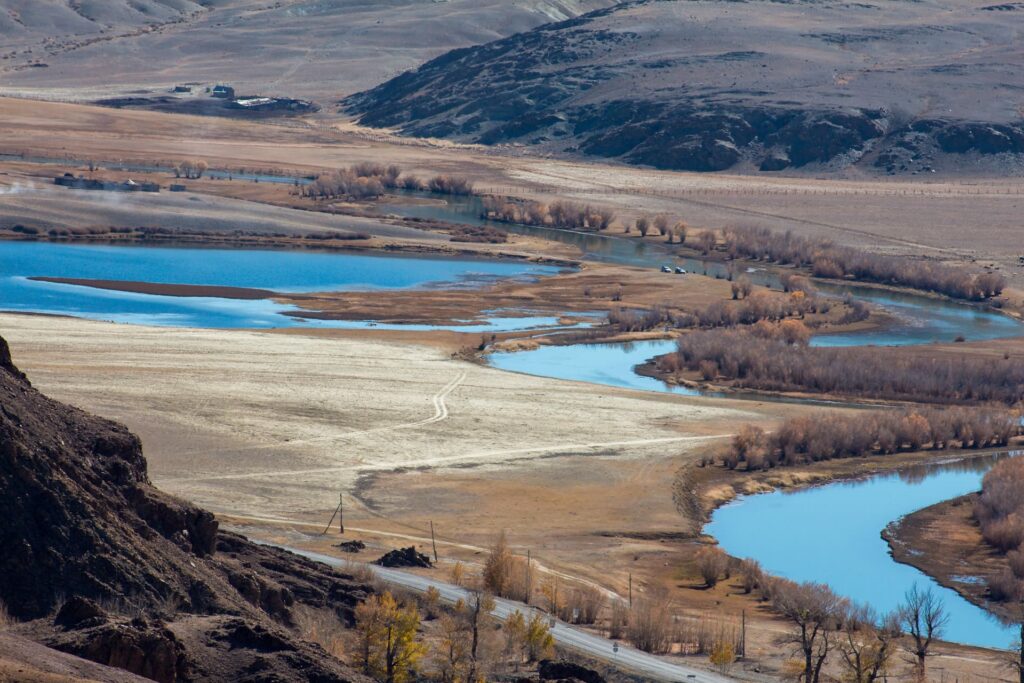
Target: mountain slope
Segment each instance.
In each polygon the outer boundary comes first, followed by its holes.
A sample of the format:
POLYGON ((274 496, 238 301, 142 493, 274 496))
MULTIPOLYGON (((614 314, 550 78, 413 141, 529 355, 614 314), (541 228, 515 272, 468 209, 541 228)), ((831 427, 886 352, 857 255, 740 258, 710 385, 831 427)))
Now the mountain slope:
POLYGON ((481 43, 613 4, 611 0, 300 0, 0 0, 0 25, 10 57, 0 62, 3 92, 90 100, 150 87, 163 91, 184 82, 231 83, 240 92, 295 96, 327 102, 374 85, 453 48, 481 43), (147 16, 156 27, 142 25, 147 16))
POLYGON ((314 645, 295 635, 296 611, 305 608, 335 614, 341 621, 351 621, 354 607, 366 594, 365 588, 319 564, 220 531, 212 514, 159 492, 149 483, 139 440, 124 427, 43 397, 13 365, 6 342, 0 339, 0 514, 5 522, 0 528, 0 600, 21 624, 14 630, 50 647, 105 665, 118 667, 154 680, 173 682, 206 680, 353 681, 364 679, 314 645))
POLYGON ((97 35, 111 30, 124 31, 149 25, 178 20, 203 10, 210 3, 197 0, 1 0, 0 5, 0 33, 7 43, 30 39, 38 40, 66 35, 97 35))
MULTIPOLYGON (((365 125, 396 127, 411 135, 435 136, 485 143, 519 142, 549 150, 574 151, 665 168, 709 171, 756 166, 764 170, 806 166, 840 168, 855 163, 890 172, 920 171, 964 161, 960 154, 987 155, 1024 152, 1024 132, 1020 124, 1024 93, 1024 73, 1019 70, 1018 34, 1024 25, 1024 4, 994 5, 986 0, 910 0, 851 2, 840 0, 654 0, 626 3, 472 48, 453 51, 345 102, 365 125)), ((999 159, 1017 169, 1016 159, 999 159)))

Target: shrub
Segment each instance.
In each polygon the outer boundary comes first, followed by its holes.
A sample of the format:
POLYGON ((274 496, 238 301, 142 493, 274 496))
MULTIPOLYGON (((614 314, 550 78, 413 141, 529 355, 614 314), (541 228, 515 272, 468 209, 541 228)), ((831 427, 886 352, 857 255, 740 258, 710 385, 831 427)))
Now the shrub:
POLYGON ((711 588, 715 586, 719 580, 728 570, 729 559, 727 554, 719 548, 715 547, 707 547, 701 549, 697 554, 696 558, 698 570, 707 587, 711 588))
MULTIPOLYGON (((983 478, 982 490, 974 505, 974 516, 981 528, 983 536, 988 543, 1004 552, 1017 551, 1024 542, 1024 462, 1017 458, 1010 458, 997 463, 983 478)), ((1020 566, 1021 552, 1014 552, 1011 561, 1011 569, 1020 566)))
POLYGON ((641 598, 636 600, 634 606, 630 612, 629 624, 626 630, 630 641, 640 650, 650 653, 662 653, 667 651, 671 643, 671 617, 667 601, 663 599, 649 598, 641 598))
MULTIPOLYGON (((715 361, 724 377, 745 388, 769 391, 799 391, 848 395, 869 398, 944 403, 997 402, 1012 405, 1024 400, 1024 362, 1015 359, 962 356, 923 356, 889 348, 808 348, 804 345, 810 335, 795 322, 781 326, 757 325, 748 330, 713 330, 690 332, 679 339, 677 353, 658 358, 658 366, 664 373, 680 369, 698 371, 704 361, 715 361)), ((713 305, 701 313, 701 324, 708 327, 735 320, 738 314, 732 309, 713 305)), ((768 311, 758 311, 757 315, 769 315, 768 311)))
POLYGON ((549 205, 543 203, 488 196, 483 199, 481 217, 490 220, 536 226, 547 226, 564 229, 598 231, 607 229, 614 219, 614 213, 606 209, 595 208, 589 205, 559 200, 549 205))
POLYGON ((439 175, 430 179, 427 184, 427 189, 432 192, 441 194, 456 195, 471 195, 473 192, 473 185, 472 181, 465 177, 448 175, 439 175))
POLYGON ((902 286, 940 293, 955 298, 981 300, 999 295, 1006 285, 1005 277, 995 273, 968 270, 944 264, 922 261, 911 261, 906 258, 872 253, 849 247, 838 246, 829 241, 797 236, 791 232, 779 233, 763 228, 732 228, 724 231, 724 249, 732 258, 745 258, 809 268, 816 277, 840 279, 844 278, 902 286))
MULTIPOLYGON (((747 471, 826 460, 916 450, 926 447, 937 450, 959 447, 1005 446, 1012 435, 1017 433, 1018 416, 1010 410, 958 408, 892 411, 853 416, 837 413, 791 418, 770 434, 754 426, 742 426, 721 458, 724 467, 735 469, 745 464, 747 471)), ((1013 516, 1010 522, 993 527, 992 533, 1001 547, 1024 538, 1024 522, 1013 516)), ((1016 492, 992 491, 986 500, 1015 500, 1016 492)), ((974 514, 985 519, 1000 517, 982 508, 974 514)))

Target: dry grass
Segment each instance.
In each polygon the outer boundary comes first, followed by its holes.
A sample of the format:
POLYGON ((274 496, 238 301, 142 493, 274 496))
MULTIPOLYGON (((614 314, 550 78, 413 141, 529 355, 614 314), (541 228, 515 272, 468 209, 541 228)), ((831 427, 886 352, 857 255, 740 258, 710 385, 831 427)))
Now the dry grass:
POLYGON ((318 644, 330 655, 340 660, 345 661, 347 632, 344 626, 334 613, 303 607, 294 611, 296 627, 301 637, 305 640, 318 644))
POLYGON ((4 602, 0 599, 0 632, 5 631, 14 626, 17 622, 10 614, 4 602))

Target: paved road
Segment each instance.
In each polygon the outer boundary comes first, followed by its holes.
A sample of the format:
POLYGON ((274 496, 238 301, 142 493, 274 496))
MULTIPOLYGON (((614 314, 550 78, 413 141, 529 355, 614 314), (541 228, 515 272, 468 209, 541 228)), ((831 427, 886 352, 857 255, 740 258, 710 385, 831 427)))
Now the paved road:
MULTIPOLYGON (((557 644, 572 649, 617 668, 655 680, 692 683, 728 683, 734 680, 714 673, 673 663, 659 657, 645 653, 620 643, 616 653, 613 649, 613 641, 586 631, 556 619, 551 631, 557 644)), ((443 600, 450 603, 469 597, 469 591, 460 587, 418 575, 367 564, 382 581, 423 593, 432 586, 439 591, 443 600)), ((504 599, 497 599, 492 615, 503 621, 517 611, 523 612, 526 617, 536 610, 524 604, 504 599)), ((346 561, 328 555, 281 546, 285 549, 313 560, 341 569, 348 565, 346 561)))

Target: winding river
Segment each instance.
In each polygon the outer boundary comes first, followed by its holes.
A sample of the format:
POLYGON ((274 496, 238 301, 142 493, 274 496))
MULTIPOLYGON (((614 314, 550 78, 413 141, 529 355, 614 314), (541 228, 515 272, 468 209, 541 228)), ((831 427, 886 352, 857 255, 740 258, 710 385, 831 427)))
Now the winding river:
MULTIPOLYGON (((373 321, 318 321, 284 314, 296 312, 272 300, 155 296, 35 281, 34 276, 210 285, 266 289, 284 293, 420 287, 469 287, 498 278, 533 278, 557 272, 554 268, 521 263, 283 251, 87 246, 21 242, 0 242, 0 310, 59 314, 119 322, 192 327, 257 328, 308 327, 440 329, 432 326, 379 325, 373 321)), ((912 568, 893 562, 879 534, 887 524, 914 510, 978 489, 981 477, 994 460, 988 459, 805 489, 743 497, 717 511, 707 529, 731 555, 755 557, 772 573, 799 580, 826 581, 841 593, 883 611, 890 609, 913 583, 931 581, 912 568)), ((1024 330, 1018 321, 964 304, 867 287, 823 284, 818 288, 837 295, 847 293, 886 309, 897 322, 886 329, 814 337, 816 346, 907 345, 952 341, 957 335, 973 340, 1019 336, 1024 330)), ((499 369, 642 390, 696 394, 692 389, 672 387, 632 372, 635 365, 674 348, 671 340, 615 345, 546 346, 534 351, 491 355, 490 362, 499 369)), ((579 247, 587 259, 651 268, 669 264, 712 275, 724 275, 723 264, 680 258, 659 245, 627 239, 534 227, 499 225, 502 229, 549 238, 579 247)), ((946 637, 975 645, 1006 647, 1013 637, 984 613, 951 591, 939 588, 953 619, 946 637)), ((386 205, 380 209, 394 214, 480 225, 477 198, 386 205)), ((491 317, 450 328, 468 332, 531 329, 557 326, 557 319, 515 311, 494 311, 491 317)), ((759 283, 778 287, 776 276, 769 270, 753 270, 750 277, 759 283)))
MULTIPOLYGON (((917 510, 979 489, 982 476, 1002 455, 911 468, 906 471, 797 490, 743 496, 716 511, 706 529, 732 556, 756 558, 770 573, 795 580, 825 582, 841 594, 884 613, 895 608, 914 584, 933 586, 951 616, 945 639, 985 647, 1008 648, 1015 635, 986 612, 912 567, 895 562, 881 533, 887 525, 917 510)), ((893 292, 871 287, 816 283, 820 291, 839 296, 849 294, 886 310, 896 322, 884 329, 815 336, 814 346, 911 345, 953 341, 958 335, 975 341, 1024 335, 1024 327, 1017 320, 968 305, 927 296, 893 292)), ((488 360, 494 367, 523 373, 637 389, 694 395, 700 392, 635 374, 632 368, 654 356, 672 351, 676 344, 671 340, 610 344, 546 346, 530 351, 492 354, 488 360)), ((541 236, 578 246, 588 259, 652 268, 667 264, 723 278, 726 273, 724 264, 677 257, 661 247, 632 240, 505 224, 498 227, 541 236)), ((481 224, 478 199, 449 200, 446 206, 420 205, 410 211, 419 217, 481 224)), ((749 272, 756 283, 779 288, 778 278, 767 269, 749 272)))
POLYGON ((984 474, 1002 455, 909 468, 905 471, 787 492, 783 491, 744 497, 717 510, 704 531, 715 537, 732 556, 756 558, 768 572, 795 580, 828 583, 837 593, 874 607, 880 614, 897 608, 907 590, 916 583, 922 587, 931 586, 943 601, 950 618, 944 639, 979 646, 1009 648, 1016 634, 1002 626, 987 612, 964 599, 957 592, 941 586, 911 566, 895 562, 880 532, 891 522, 922 508, 978 490, 984 474))

